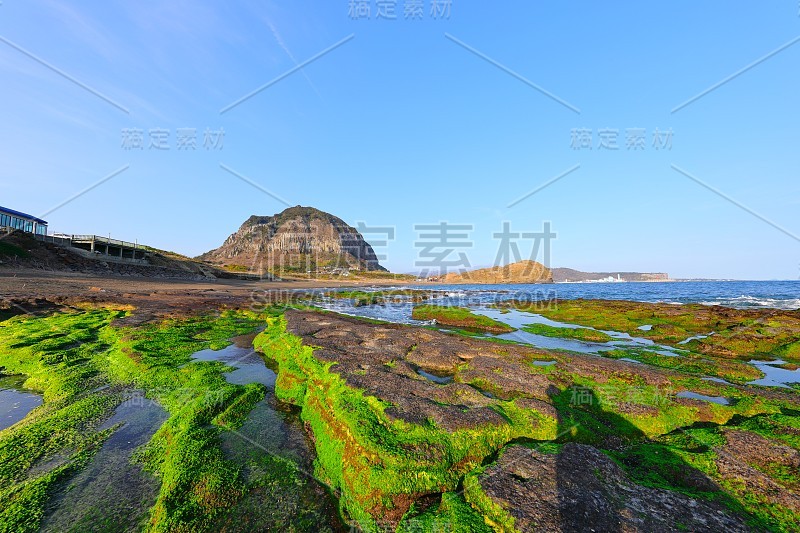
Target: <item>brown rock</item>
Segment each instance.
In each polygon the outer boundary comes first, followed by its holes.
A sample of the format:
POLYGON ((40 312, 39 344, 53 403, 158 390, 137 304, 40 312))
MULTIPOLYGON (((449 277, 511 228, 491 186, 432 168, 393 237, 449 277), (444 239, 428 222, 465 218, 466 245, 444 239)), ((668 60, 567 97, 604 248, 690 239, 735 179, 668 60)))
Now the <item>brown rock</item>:
POLYGON ((749 530, 743 521, 718 505, 693 499, 677 492, 643 487, 632 482, 620 467, 604 454, 591 446, 569 443, 557 454, 546 454, 521 446, 511 446, 505 449, 499 460, 478 477, 480 486, 488 497, 513 517, 515 528, 521 531, 675 532, 682 531, 711 531, 743 532, 749 530))
POLYGON ((373 271, 384 271, 372 248, 358 231, 337 217, 310 207, 295 206, 273 216, 252 216, 218 248, 203 254, 199 259, 220 265, 233 265, 251 270, 271 271, 287 269, 301 270, 304 274, 307 269, 314 270, 331 265, 342 268, 347 267, 373 271))

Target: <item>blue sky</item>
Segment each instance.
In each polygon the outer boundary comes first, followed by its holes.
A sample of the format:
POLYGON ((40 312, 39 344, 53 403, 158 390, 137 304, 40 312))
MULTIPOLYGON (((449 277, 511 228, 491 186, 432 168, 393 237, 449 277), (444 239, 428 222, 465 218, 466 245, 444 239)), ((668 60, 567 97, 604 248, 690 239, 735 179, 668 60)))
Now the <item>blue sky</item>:
POLYGON ((500 243, 491 237, 509 220, 514 230, 538 231, 547 220, 557 233, 550 264, 586 270, 667 271, 673 276, 754 279, 799 279, 800 267, 800 150, 798 146, 800 43, 791 45, 676 112, 675 108, 800 36, 797 1, 754 2, 734 1, 643 3, 516 1, 497 3, 452 0, 450 19, 433 19, 427 0, 422 20, 404 19, 404 0, 396 2, 396 20, 376 19, 376 0, 371 0, 371 18, 351 19, 347 0, 277 2, 4 0, 0 8, 0 155, 0 204, 47 218, 53 232, 109 234, 194 256, 217 246, 251 214, 272 215, 290 204, 314 205, 355 225, 396 226, 396 239, 380 251, 392 271, 415 271, 415 224, 446 222, 475 225, 468 254, 472 267, 492 264, 500 243), (220 110, 350 36, 350 40, 223 114, 220 110), (144 150, 122 148, 123 128, 144 131, 144 150), (197 150, 177 150, 177 129, 196 128, 197 150), (169 130, 168 150, 149 149, 149 130, 169 130), (645 149, 626 150, 628 129, 645 129, 645 149), (592 131, 593 150, 572 146, 573 129, 592 131), (617 130, 618 150, 599 149, 599 131, 617 130), (654 129, 673 132, 671 150, 652 146, 654 129), (578 169, 509 209, 508 205, 579 164, 578 169), (222 145, 203 147, 205 130, 225 131, 222 145), (51 212, 54 208, 121 168, 127 169, 51 212), (221 168, 221 164, 259 185, 255 187, 221 168), (500 64, 531 83, 498 68, 500 64))

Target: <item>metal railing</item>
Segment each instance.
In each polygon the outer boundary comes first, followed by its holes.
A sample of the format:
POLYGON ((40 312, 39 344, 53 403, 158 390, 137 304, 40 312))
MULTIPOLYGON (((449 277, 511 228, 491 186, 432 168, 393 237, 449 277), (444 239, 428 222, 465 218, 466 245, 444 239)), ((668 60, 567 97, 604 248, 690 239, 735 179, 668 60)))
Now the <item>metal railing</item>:
POLYGON ((131 248, 142 248, 136 243, 124 241, 93 235, 72 235, 70 239, 73 242, 90 242, 94 241, 95 243, 106 244, 111 246, 115 246, 131 248))
POLYGON ((35 239, 45 242, 50 242, 56 244, 69 245, 71 241, 69 238, 65 238, 48 235, 33 235, 35 239))
POLYGON ((73 243, 88 243, 95 242, 95 244, 100 244, 135 249, 144 249, 144 246, 137 243, 124 241, 93 235, 71 235, 67 237, 59 237, 52 235, 35 235, 35 238, 44 242, 49 242, 57 244, 71 245, 73 243))

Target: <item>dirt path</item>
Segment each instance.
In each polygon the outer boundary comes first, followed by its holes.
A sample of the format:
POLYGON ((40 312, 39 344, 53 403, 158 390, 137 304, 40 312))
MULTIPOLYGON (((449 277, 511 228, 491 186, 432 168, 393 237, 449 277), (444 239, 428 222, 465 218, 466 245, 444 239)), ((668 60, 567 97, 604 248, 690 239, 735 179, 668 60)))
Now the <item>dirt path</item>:
POLYGON ((156 316, 185 314, 191 312, 224 308, 241 308, 258 307, 287 298, 294 290, 303 290, 380 285, 397 285, 401 283, 389 280, 381 280, 368 282, 327 280, 297 281, 254 281, 232 280, 194 281, 181 280, 116 277, 102 277, 83 274, 45 272, 33 270, 0 270, 0 300, 2 307, 20 312, 33 312, 43 307, 50 307, 54 304, 63 305, 73 305, 82 303, 131 305, 136 308, 132 322, 142 322, 156 316))

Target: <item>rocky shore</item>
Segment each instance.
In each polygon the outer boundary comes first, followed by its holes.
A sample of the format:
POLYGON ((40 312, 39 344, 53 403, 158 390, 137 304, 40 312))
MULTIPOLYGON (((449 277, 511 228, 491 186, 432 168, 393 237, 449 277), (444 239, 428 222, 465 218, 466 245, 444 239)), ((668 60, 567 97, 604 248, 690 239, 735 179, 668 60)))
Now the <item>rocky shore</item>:
MULTIPOLYGON (((512 301, 491 309, 494 320, 480 314, 480 308, 431 307, 431 298, 416 290, 344 291, 338 295, 366 307, 405 301, 432 320, 420 326, 392 324, 311 309, 312 295, 290 289, 312 288, 316 283, 166 281, 21 273, 16 277, 0 274, 6 371, 37 376, 31 383, 56 383, 80 369, 91 380, 63 381, 72 391, 66 403, 46 397, 44 407, 55 435, 73 434, 85 439, 106 439, 111 431, 83 431, 82 421, 57 414, 91 398, 106 412, 119 395, 99 385, 132 386, 163 403, 171 417, 150 441, 148 464, 162 477, 162 464, 191 482, 175 485, 166 476, 149 520, 178 529, 223 522, 230 531, 243 530, 268 507, 251 505, 266 495, 291 523, 305 523, 299 510, 279 504, 284 497, 297 502, 298 480, 314 478, 333 494, 342 523, 368 531, 709 531, 793 531, 800 516, 800 396, 795 389, 751 385, 761 374, 748 357, 781 353, 787 369, 797 363, 800 321, 796 311, 752 310, 588 300, 536 307, 512 301), (252 343, 275 373, 274 408, 292 415, 313 452, 313 463, 284 487, 286 463, 265 462, 270 486, 245 481, 251 465, 226 461, 215 435, 227 435, 248 417, 265 392, 260 387, 228 388, 229 396, 218 398, 226 366, 208 363, 186 366, 196 350, 223 347, 232 335, 259 332, 252 343), (522 345, 496 329, 499 318, 526 311, 585 329, 521 326, 544 339, 559 337, 598 343, 609 341, 604 331, 627 334, 685 351, 682 356, 628 346, 594 355, 522 345), (191 455, 200 443, 213 462, 176 460, 175 449, 191 455), (196 402, 181 401, 184 392, 194 391, 196 402), (203 483, 212 470, 215 483, 203 483), (84 346, 66 340, 84 338, 84 346)), ((18 476, 5 481, 16 523, 34 524, 49 495, 23 505, 17 495, 29 463, 20 463, 18 476)), ((14 427, 32 442, 49 441, 48 432, 27 432, 39 424, 37 414, 14 427)), ((8 458, 40 454, 33 445, 23 454, 9 443, 8 458)), ((63 453, 56 443, 46 454, 63 453)))
POLYGON ((350 519, 371 530, 381 524, 391 530, 409 521, 432 519, 453 493, 463 498, 485 523, 498 531, 573 531, 586 526, 599 531, 740 531, 787 528, 800 511, 797 483, 780 474, 799 461, 797 432, 800 398, 795 393, 772 390, 761 394, 745 387, 703 381, 680 372, 603 358, 555 352, 458 336, 414 327, 370 323, 329 313, 290 311, 275 319, 255 344, 279 365, 277 396, 299 406, 319 455, 317 475, 340 492, 342 509, 350 519), (688 390, 704 397, 726 397, 728 406, 678 395, 688 390), (728 450, 738 442, 756 439, 763 447, 741 447, 732 455, 728 450))

